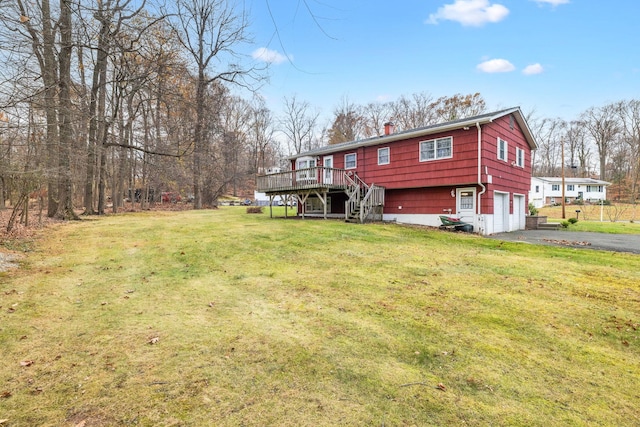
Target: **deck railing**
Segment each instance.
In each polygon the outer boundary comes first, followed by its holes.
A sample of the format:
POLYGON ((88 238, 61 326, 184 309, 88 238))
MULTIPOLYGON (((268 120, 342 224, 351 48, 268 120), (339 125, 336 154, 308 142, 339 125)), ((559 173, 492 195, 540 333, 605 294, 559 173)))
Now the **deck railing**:
POLYGON ((269 192, 288 191, 300 189, 307 189, 321 187, 346 188, 345 174, 343 169, 320 167, 314 167, 290 171, 258 176, 256 182, 257 191, 262 192, 269 192))

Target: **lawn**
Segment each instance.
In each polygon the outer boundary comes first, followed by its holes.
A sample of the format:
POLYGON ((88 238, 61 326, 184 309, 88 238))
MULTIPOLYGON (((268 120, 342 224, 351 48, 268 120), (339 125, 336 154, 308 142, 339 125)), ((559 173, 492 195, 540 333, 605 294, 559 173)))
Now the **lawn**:
MULTIPOLYGON (((613 234, 640 234, 640 223, 638 219, 639 212, 637 206, 629 204, 617 203, 609 206, 591 205, 566 205, 565 210, 565 220, 572 218, 577 218, 579 222, 570 225, 567 229, 570 231, 582 231, 599 232, 613 234)), ((561 206, 548 206, 539 209, 539 215, 547 216, 549 222, 563 222, 561 206)))
POLYGON ((0 426, 403 426, 449 425, 494 426, 636 426, 640 424, 640 257, 636 255, 503 242, 472 235, 388 224, 353 225, 338 221, 269 219, 266 214, 247 214, 244 207, 227 207, 216 210, 128 214, 88 219, 47 229, 22 261, 21 268, 0 275, 0 426))

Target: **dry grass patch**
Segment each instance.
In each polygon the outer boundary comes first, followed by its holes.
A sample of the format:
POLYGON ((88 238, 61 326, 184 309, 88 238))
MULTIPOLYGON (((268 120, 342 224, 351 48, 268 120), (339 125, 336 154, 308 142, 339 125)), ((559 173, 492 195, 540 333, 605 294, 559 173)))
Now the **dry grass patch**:
POLYGON ((266 215, 249 215, 240 207, 206 211, 131 214, 75 223, 53 229, 24 260, 21 269, 0 275, 0 417, 12 426, 57 425, 235 426, 240 425, 314 426, 353 425, 637 425, 640 421, 636 407, 640 394, 640 259, 636 255, 512 244, 474 236, 384 224, 362 226, 333 221, 270 220, 266 215))

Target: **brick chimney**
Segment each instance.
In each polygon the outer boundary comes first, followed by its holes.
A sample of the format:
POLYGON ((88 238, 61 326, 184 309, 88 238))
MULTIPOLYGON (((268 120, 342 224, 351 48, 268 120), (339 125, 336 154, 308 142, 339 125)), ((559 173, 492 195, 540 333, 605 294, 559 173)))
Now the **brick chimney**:
POLYGON ((390 121, 384 124, 384 135, 390 135, 394 133, 395 126, 393 122, 390 121))

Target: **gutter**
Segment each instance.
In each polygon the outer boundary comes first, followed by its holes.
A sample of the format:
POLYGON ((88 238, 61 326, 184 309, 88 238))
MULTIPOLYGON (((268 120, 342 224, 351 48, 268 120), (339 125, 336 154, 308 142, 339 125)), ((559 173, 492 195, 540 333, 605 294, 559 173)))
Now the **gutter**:
POLYGON ((481 159, 482 159, 481 155, 482 147, 481 140, 482 142, 482 133, 480 123, 476 121, 476 125, 478 132, 478 158, 477 177, 478 185, 483 189, 478 193, 477 200, 477 210, 478 220, 480 219, 481 211, 481 199, 482 195, 486 193, 486 187, 482 184, 481 179, 481 170, 482 164, 481 159))

